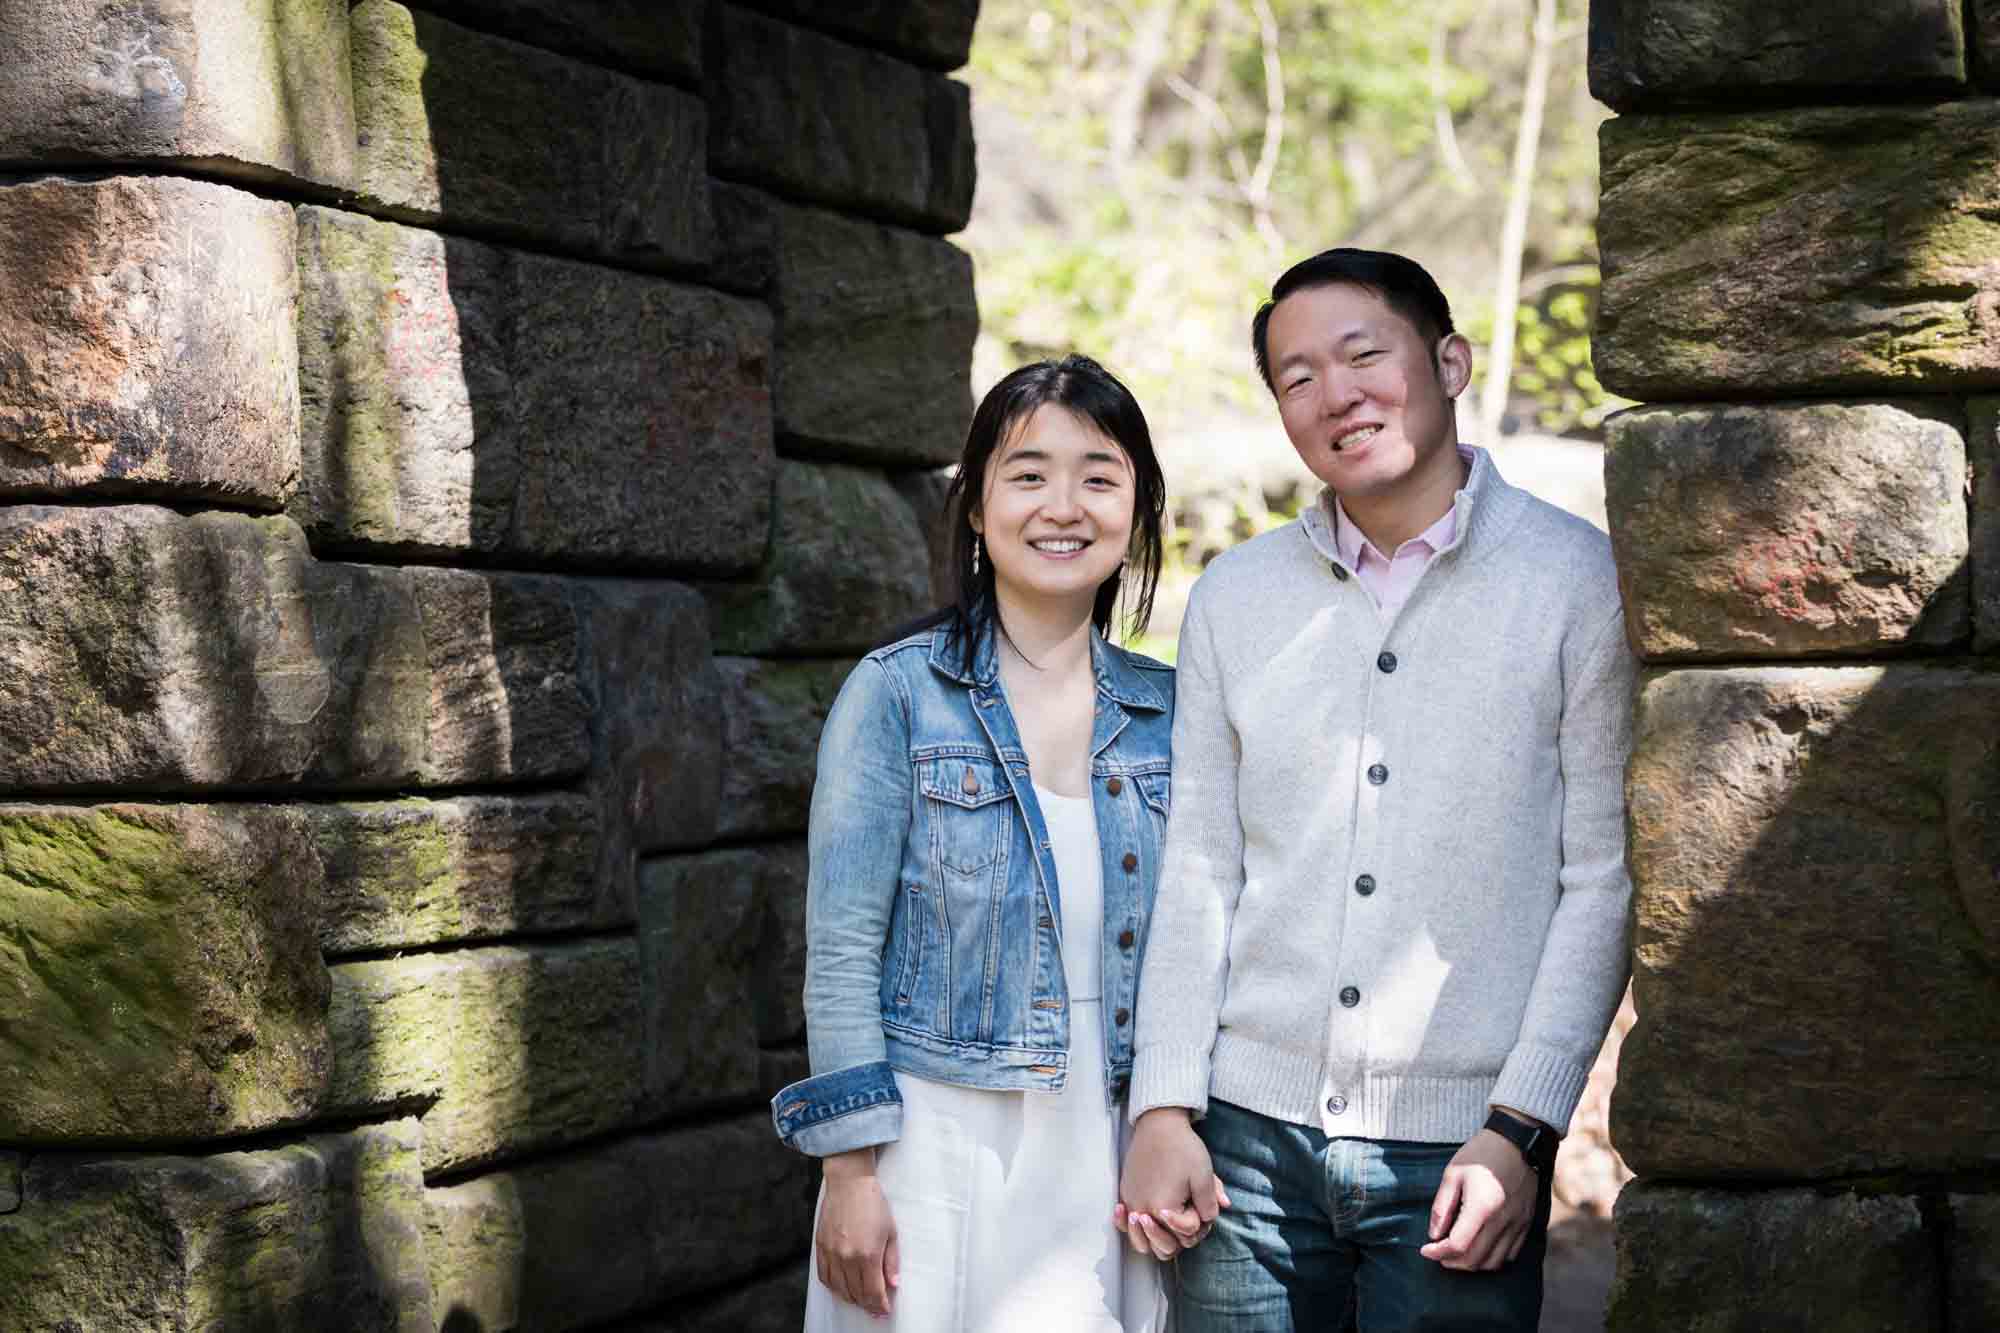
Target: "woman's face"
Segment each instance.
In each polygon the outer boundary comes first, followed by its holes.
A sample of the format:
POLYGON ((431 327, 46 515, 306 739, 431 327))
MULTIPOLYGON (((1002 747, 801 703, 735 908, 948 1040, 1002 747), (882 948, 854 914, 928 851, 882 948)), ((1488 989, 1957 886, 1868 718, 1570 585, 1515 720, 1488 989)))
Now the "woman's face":
POLYGON ((974 531, 981 534, 1000 597, 1016 604, 1081 602, 1086 617, 1100 585, 1113 575, 1127 554, 1135 513, 1135 479, 1131 462, 1122 449, 1091 422, 1058 405, 1044 404, 1015 425, 988 464, 979 510, 971 520, 974 531))

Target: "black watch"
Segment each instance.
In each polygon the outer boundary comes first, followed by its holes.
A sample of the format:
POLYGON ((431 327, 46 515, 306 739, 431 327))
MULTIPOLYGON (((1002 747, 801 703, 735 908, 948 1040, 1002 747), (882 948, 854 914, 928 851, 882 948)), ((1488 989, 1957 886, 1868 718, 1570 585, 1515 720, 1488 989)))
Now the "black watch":
POLYGON ((1530 1167, 1545 1179, 1552 1175, 1558 1144, 1558 1136, 1543 1125, 1527 1123, 1497 1109, 1491 1111, 1483 1127, 1504 1137, 1518 1149, 1530 1167))

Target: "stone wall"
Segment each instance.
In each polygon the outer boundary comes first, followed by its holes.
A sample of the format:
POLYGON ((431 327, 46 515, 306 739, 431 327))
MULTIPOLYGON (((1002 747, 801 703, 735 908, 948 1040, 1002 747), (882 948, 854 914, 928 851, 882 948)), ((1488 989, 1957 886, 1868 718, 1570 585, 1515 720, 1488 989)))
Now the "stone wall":
POLYGON ((1612 1133, 1641 1179, 1621 1197, 1614 1333, 1794 1329, 1965 1333, 2000 1321, 2000 664, 2000 45, 2000 4, 1990 0, 1782 0, 1748 7, 1705 0, 1593 0, 1592 89, 1621 113, 1603 128, 1599 374, 1610 388, 1648 401, 1611 424, 1607 499, 1634 639, 1647 660, 1630 781, 1637 1024, 1624 1046, 1612 1133))
POLYGON ((647 0, 8 0, 0 9, 0 1235, 0 1327, 9 1330, 711 1330, 797 1327, 815 1173, 774 1139, 763 1100, 802 1070, 803 833, 818 723, 850 662, 888 626, 931 604, 923 472, 955 457, 967 423, 974 311, 969 260, 942 237, 967 221, 973 178, 967 90, 946 75, 966 57, 978 0, 651 2, 647 0))

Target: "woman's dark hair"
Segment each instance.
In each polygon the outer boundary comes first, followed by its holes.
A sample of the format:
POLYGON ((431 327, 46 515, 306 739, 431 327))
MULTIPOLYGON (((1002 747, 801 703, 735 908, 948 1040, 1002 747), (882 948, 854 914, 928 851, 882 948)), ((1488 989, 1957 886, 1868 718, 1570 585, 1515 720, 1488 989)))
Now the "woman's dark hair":
POLYGON ((1282 300, 1298 291, 1339 284, 1354 285, 1372 292, 1413 326, 1427 342, 1433 344, 1455 331, 1448 301, 1427 270, 1414 261, 1394 253, 1343 247, 1324 251, 1292 266, 1275 282, 1270 299, 1260 307, 1253 319, 1252 342, 1257 367, 1268 388, 1274 388, 1269 360, 1268 327, 1274 309, 1282 300))
POLYGON ((1120 447, 1131 463, 1135 486, 1133 531, 1126 564, 1098 587, 1091 618, 1099 633, 1109 635, 1116 605, 1123 593, 1127 633, 1140 634, 1149 622, 1165 545, 1166 484, 1143 412, 1129 390, 1105 368, 1087 356, 1074 354, 1024 366, 1003 377, 983 398, 975 414, 946 502, 952 570, 957 591, 955 603, 927 620, 930 624, 948 625, 954 645, 967 661, 982 636, 1000 626, 991 560, 983 560, 974 568, 972 519, 982 500, 989 463, 1016 430, 1042 405, 1060 406, 1087 422, 1120 447))

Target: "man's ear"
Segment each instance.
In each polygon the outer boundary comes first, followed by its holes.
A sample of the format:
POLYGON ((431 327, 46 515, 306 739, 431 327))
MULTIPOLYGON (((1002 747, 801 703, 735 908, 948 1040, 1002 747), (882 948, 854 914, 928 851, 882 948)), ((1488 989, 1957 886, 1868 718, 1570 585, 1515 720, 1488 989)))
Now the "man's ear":
POLYGON ((1472 350, 1470 344, 1462 335, 1453 332, 1439 341, 1436 352, 1439 381, 1447 397, 1457 399, 1470 385, 1472 369, 1472 350))

